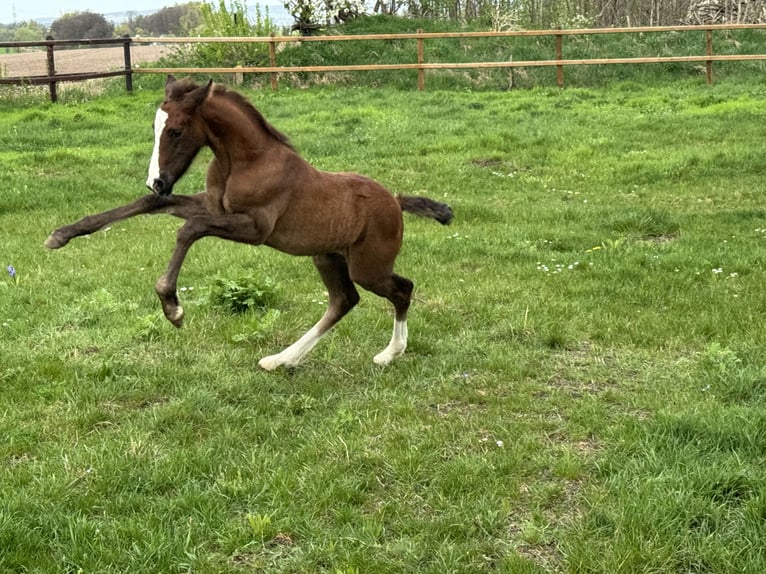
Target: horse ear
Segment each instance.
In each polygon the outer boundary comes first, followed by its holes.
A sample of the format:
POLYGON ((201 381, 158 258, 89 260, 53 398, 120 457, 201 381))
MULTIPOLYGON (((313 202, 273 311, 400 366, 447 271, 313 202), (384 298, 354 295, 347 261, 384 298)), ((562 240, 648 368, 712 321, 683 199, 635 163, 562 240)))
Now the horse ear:
POLYGON ((195 108, 203 104, 212 92, 213 83, 212 78, 206 85, 199 87, 188 93, 185 99, 185 103, 192 108, 195 108))
POLYGON ((166 97, 169 96, 171 89, 172 84, 176 83, 176 78, 172 75, 168 75, 166 80, 165 87, 165 91, 166 97))
POLYGON ((205 96, 206 99, 208 95, 209 96, 212 91, 213 85, 213 81, 214 80, 210 79, 204 88, 205 96))

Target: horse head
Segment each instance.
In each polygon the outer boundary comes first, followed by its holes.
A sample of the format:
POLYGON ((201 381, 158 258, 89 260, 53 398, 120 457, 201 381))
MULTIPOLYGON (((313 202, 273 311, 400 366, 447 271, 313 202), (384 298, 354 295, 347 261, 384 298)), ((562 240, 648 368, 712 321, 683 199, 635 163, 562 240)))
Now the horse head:
POLYGON ((165 99, 155 114, 154 127, 155 141, 150 163, 146 184, 154 193, 164 196, 171 194, 175 183, 182 177, 199 151, 208 142, 200 112, 201 107, 212 91, 212 80, 203 86, 199 86, 188 80, 177 80, 172 76, 168 76, 165 87, 165 99))

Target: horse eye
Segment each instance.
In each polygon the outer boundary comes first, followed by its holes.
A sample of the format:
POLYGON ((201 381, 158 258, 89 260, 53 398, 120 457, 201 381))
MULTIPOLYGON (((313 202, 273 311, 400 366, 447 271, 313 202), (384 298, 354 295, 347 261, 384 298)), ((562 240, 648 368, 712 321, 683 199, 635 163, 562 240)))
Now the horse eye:
POLYGON ((168 129, 168 135, 173 139, 177 139, 181 136, 182 132, 180 129, 168 129))

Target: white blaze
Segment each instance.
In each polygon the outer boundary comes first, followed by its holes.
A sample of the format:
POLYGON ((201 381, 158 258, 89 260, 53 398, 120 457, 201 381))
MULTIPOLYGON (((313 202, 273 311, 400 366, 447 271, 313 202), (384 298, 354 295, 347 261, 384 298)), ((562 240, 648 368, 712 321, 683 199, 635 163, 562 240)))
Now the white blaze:
POLYGON ((154 180, 158 178, 160 174, 159 165, 159 155, 160 139, 165 127, 168 116, 166 112, 161 109, 158 109, 154 121, 154 131, 155 141, 153 151, 151 157, 146 184, 151 190, 153 187, 154 180))

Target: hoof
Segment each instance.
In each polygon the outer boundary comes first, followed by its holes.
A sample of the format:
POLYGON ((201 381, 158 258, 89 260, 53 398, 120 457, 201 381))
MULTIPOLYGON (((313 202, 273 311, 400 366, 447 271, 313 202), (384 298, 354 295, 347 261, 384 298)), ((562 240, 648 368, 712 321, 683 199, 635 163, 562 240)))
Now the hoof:
POLYGON ((382 366, 386 366, 392 362, 395 359, 403 355, 404 351, 398 352, 392 352, 385 350, 373 358, 373 362, 378 365, 382 366))
POLYGON ((290 369, 298 366, 299 362, 294 360, 286 359, 279 354, 276 355, 268 356, 261 359, 258 364, 262 369, 269 371, 273 371, 281 367, 288 369, 290 369))
POLYGON ((172 324, 177 328, 181 328, 183 324, 184 318, 184 311, 181 306, 177 306, 173 309, 165 309, 165 315, 168 320, 172 324))
POLYGON ((64 246, 68 243, 68 239, 63 238, 57 231, 54 231, 44 242, 45 247, 49 249, 58 249, 64 246))
POLYGON ((258 363, 260 367, 268 371, 272 371, 283 365, 283 363, 278 355, 273 355, 262 358, 258 363))

